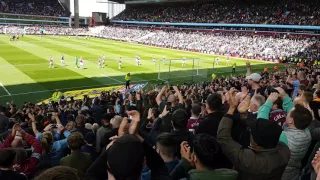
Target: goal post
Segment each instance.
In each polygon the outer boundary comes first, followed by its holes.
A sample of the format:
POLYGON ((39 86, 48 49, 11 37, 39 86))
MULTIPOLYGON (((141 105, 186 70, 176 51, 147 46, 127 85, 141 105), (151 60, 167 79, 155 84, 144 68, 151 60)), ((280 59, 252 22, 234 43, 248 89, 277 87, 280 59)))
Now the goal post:
MULTIPOLYGON (((180 81, 191 82, 199 81, 200 80, 205 79, 208 77, 208 73, 212 73, 212 65, 210 66, 209 67, 208 62, 203 62, 201 59, 197 58, 194 58, 190 59, 185 59, 185 64, 183 60, 184 59, 167 59, 166 61, 160 60, 159 59, 158 66, 158 80, 163 81, 176 82, 180 81)), ((209 63, 212 64, 212 62, 209 63)))

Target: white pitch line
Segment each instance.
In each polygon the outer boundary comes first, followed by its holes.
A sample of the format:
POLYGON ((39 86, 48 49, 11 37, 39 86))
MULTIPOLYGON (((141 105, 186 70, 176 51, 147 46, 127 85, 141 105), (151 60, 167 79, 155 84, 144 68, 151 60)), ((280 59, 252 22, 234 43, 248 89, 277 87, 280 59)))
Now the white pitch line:
POLYGON ((11 97, 11 94, 4 86, 0 81, 0 86, 5 90, 9 97, 10 95, 11 97))
POLYGON ((118 80, 110 77, 104 74, 101 74, 101 76, 103 76, 118 82, 121 83, 125 83, 123 82, 118 80))

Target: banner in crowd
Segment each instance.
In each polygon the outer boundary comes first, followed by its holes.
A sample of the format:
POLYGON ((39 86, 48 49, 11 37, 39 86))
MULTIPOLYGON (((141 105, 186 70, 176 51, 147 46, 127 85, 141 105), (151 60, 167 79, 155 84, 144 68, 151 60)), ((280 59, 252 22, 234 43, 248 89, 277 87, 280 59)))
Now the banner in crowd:
MULTIPOLYGON (((102 91, 107 92, 118 92, 118 91, 122 93, 125 92, 125 86, 123 85, 119 86, 115 86, 96 88, 86 89, 82 90, 78 90, 63 92, 63 96, 67 98, 68 102, 69 101, 71 96, 72 98, 73 96, 74 100, 82 99, 85 97, 83 96, 88 96, 89 98, 93 98, 100 95, 102 91)), ((142 84, 134 84, 130 85, 131 92, 132 91, 139 91, 137 90, 142 89, 148 84, 146 83, 142 84)), ((51 100, 51 98, 49 98, 42 101, 37 104, 41 104, 43 103, 48 104, 51 100)))

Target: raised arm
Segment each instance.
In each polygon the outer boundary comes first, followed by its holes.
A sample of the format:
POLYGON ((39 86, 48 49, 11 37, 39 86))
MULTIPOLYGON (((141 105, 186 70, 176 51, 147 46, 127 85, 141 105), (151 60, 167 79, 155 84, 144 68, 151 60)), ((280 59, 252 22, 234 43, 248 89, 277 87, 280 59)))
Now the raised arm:
POLYGON ((166 91, 167 87, 166 85, 164 86, 163 86, 161 90, 157 96, 156 98, 156 102, 159 106, 162 101, 162 96, 165 91, 166 91))
POLYGON ((259 109, 257 117, 258 119, 260 118, 268 120, 269 118, 270 112, 272 108, 274 102, 278 99, 279 95, 278 93, 271 93, 268 98, 267 100, 259 109))
POLYGON ((177 95, 179 100, 179 104, 183 104, 183 98, 177 86, 173 86, 173 88, 175 91, 177 95))
POLYGON ((294 107, 294 105, 291 99, 288 95, 282 88, 278 87, 276 88, 275 88, 279 93, 279 97, 281 97, 283 102, 283 110, 288 114, 290 110, 294 107))
POLYGON ((248 62, 250 61, 246 62, 247 70, 246 76, 248 76, 252 74, 250 62, 248 62))
POLYGON ((28 176, 32 175, 31 176, 35 173, 36 169, 36 167, 40 161, 41 156, 42 152, 42 146, 40 142, 33 136, 29 134, 28 134, 21 129, 20 131, 19 131, 22 136, 29 145, 33 148, 33 152, 32 152, 31 156, 27 162, 28 163, 25 163, 23 167, 23 172, 28 176))
POLYGON ((31 122, 32 126, 32 129, 35 136, 37 136, 39 133, 39 131, 37 130, 35 118, 33 114, 29 113, 28 116, 30 119, 32 123, 31 122))

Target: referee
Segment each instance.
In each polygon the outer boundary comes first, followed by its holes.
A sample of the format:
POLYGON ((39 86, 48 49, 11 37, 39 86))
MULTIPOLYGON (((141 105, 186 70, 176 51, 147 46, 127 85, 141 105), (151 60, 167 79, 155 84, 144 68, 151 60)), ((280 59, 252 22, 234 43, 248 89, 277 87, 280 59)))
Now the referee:
POLYGON ((129 72, 125 77, 126 85, 126 89, 130 89, 130 83, 131 77, 129 72))

